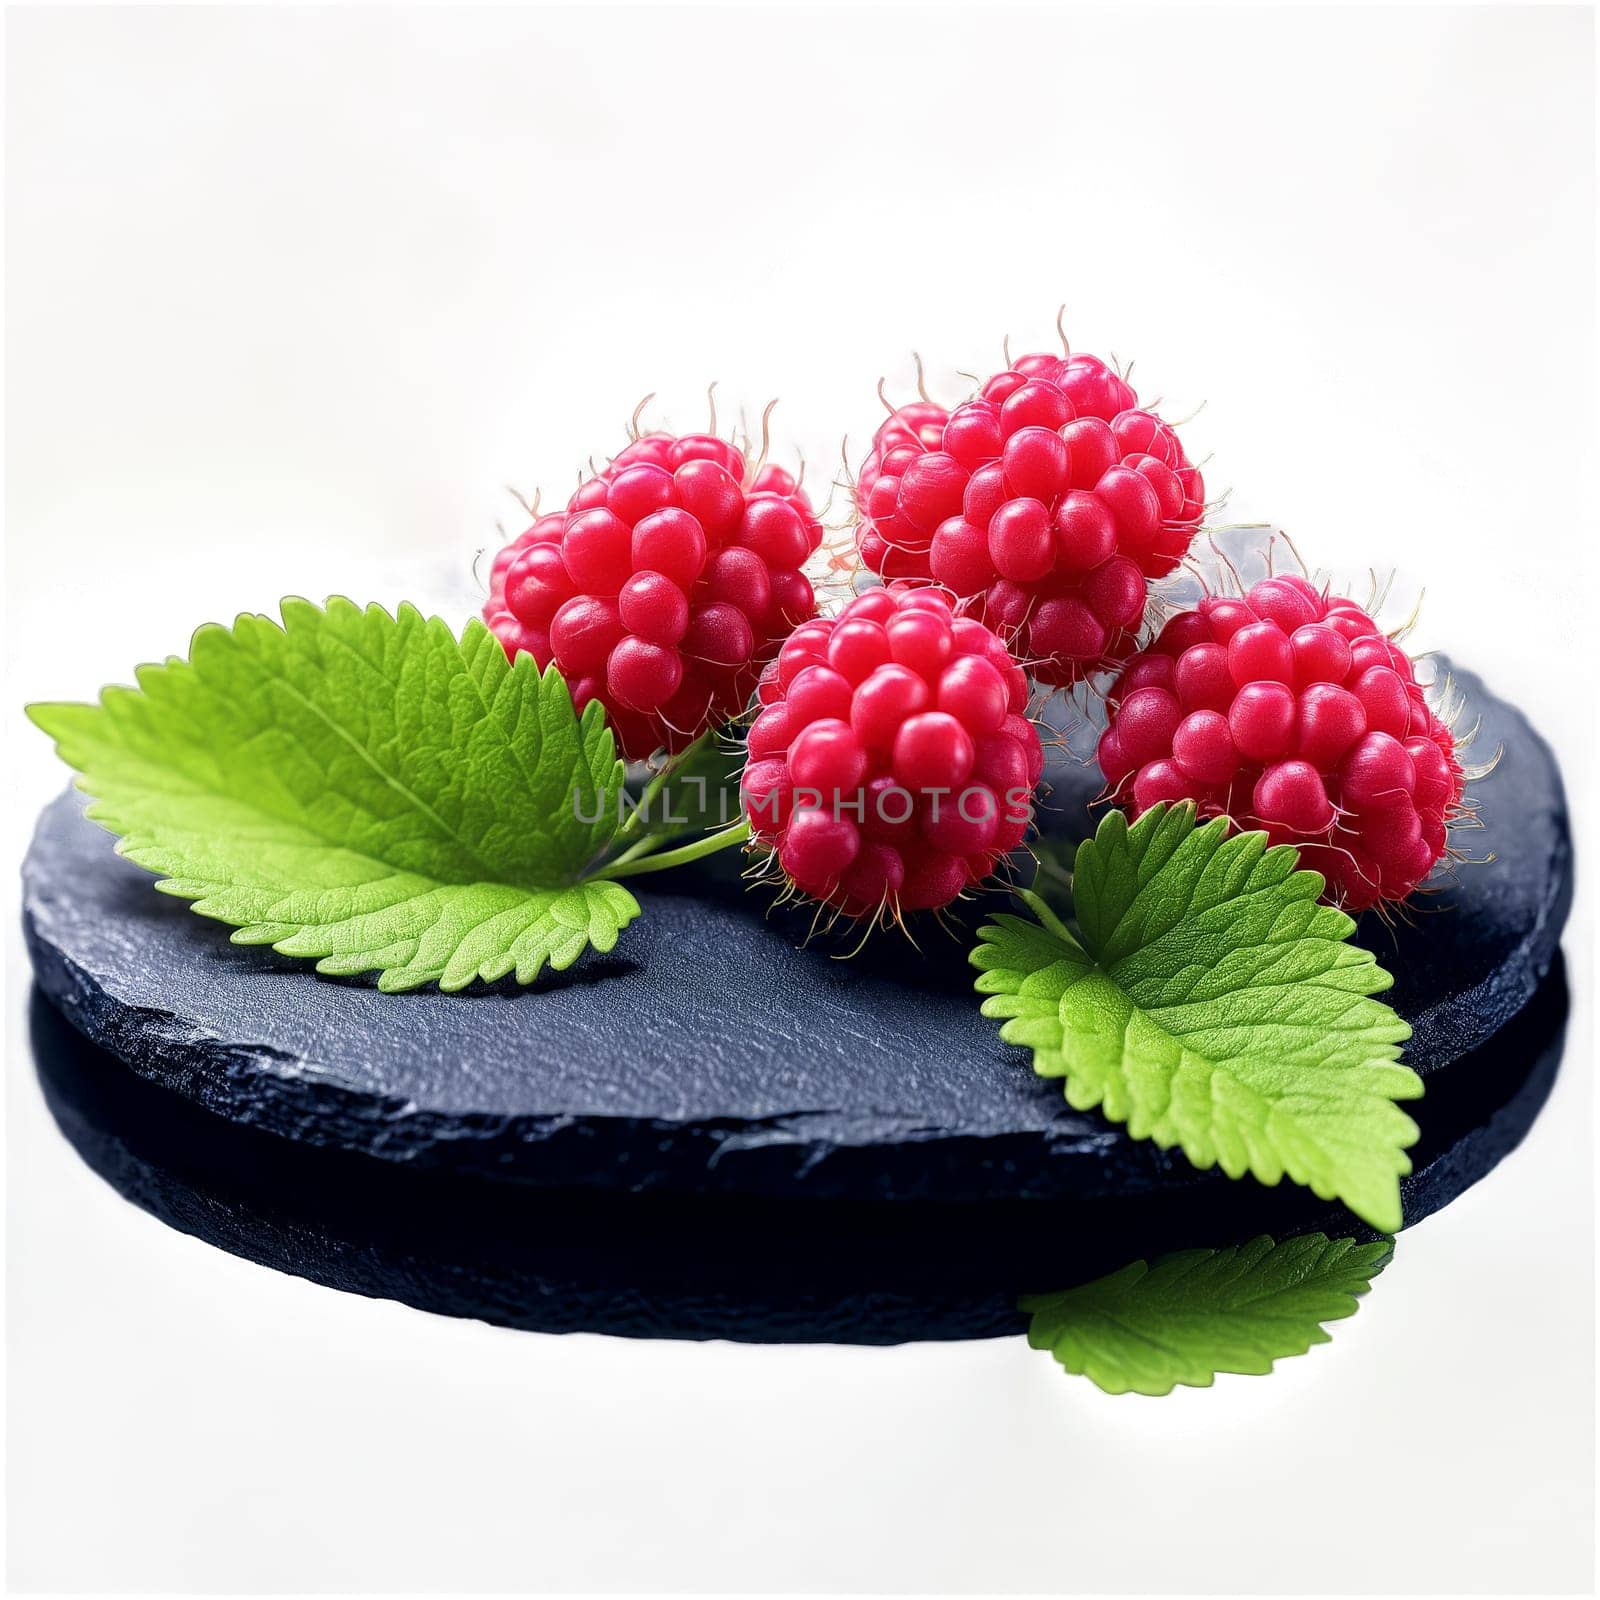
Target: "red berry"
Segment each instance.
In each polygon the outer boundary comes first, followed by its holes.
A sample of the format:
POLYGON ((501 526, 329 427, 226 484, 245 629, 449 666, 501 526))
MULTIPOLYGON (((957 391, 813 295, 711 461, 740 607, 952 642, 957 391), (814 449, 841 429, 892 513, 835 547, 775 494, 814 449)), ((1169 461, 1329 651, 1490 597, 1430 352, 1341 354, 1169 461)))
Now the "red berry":
POLYGON ((1176 679, 1175 664, 1172 658, 1148 652, 1138 660, 1137 666, 1122 674, 1117 681, 1114 692, 1119 701, 1138 688, 1158 688, 1172 692, 1176 692, 1176 679))
POLYGON ((986 587, 996 579, 997 570, 990 553, 988 532, 961 517, 954 517, 946 520, 935 533, 930 551, 929 566, 934 581, 956 593, 972 592, 986 587))
POLYGON ((772 600, 767 627, 792 627, 814 613, 816 607, 815 594, 810 581, 800 571, 782 571, 770 574, 772 600))
MULTIPOLYGON (((1229 668, 1226 647, 1207 638, 1204 642, 1185 648, 1180 645, 1168 659, 1175 659, 1174 685, 1185 710, 1211 709, 1225 713, 1231 706, 1236 689, 1229 668)), ((1125 671, 1131 670, 1134 657, 1125 671)))
POLYGON ((1159 803, 1176 803, 1197 799, 1203 791, 1171 758, 1150 762, 1139 768, 1133 782, 1133 792, 1136 805, 1140 811, 1159 803))
POLYGON ((747 754, 752 763, 768 756, 783 756, 793 736, 795 722, 787 703, 780 702, 764 708, 751 725, 747 738, 747 754))
POLYGON ((976 403, 963 407, 958 417, 950 419, 943 431, 941 447, 969 472, 999 457, 1006 436, 999 412, 988 403, 976 403))
POLYGON ((509 653, 531 652, 542 669, 553 662, 572 685, 575 701, 601 700, 606 706, 624 756, 640 760, 661 747, 674 751, 743 709, 760 671, 792 630, 815 614, 815 595, 801 568, 819 545, 823 531, 809 501, 788 473, 770 464, 751 480, 738 449, 712 436, 652 434, 637 439, 575 493, 565 512, 543 516, 496 557, 483 616, 509 653))
POLYGON ((931 452, 919 456, 908 465, 900 479, 897 501, 898 512, 916 529, 930 532, 945 519, 959 513, 968 474, 954 458, 943 452, 931 452))
POLYGON ((849 720, 853 701, 852 686, 847 679, 831 667, 818 664, 807 667, 796 676, 789 686, 785 704, 788 713, 798 726, 826 719, 849 720))
POLYGON ((1068 446, 1073 487, 1079 490, 1092 490, 1109 470, 1121 461, 1127 449, 1111 426, 1099 418, 1085 417, 1070 423, 1062 429, 1062 436, 1068 446))
POLYGON ((1352 689, 1365 710, 1368 728, 1387 733, 1402 740, 1410 730, 1411 705, 1406 682, 1390 667, 1370 667, 1356 679, 1352 689))
POLYGON ((1161 801, 1193 800, 1203 816, 1225 815, 1300 848, 1303 862, 1325 875, 1327 898, 1353 911, 1411 894, 1446 851, 1447 830, 1461 803, 1463 777, 1450 731, 1430 712, 1410 662, 1352 601, 1326 597, 1301 577, 1281 576, 1259 583, 1244 598, 1212 597, 1169 620, 1148 650, 1130 657, 1106 698, 1111 715, 1098 751, 1109 794, 1142 810, 1161 801))
POLYGON ((492 561, 488 598, 485 609, 485 616, 492 610, 504 609, 503 603, 507 573, 517 557, 537 544, 558 541, 565 516, 559 512, 537 517, 532 525, 498 552, 492 561))
POLYGON ((897 902, 905 880, 905 865, 900 853, 886 844, 868 841, 862 843, 855 858, 840 876, 838 892, 846 903, 882 909, 897 902))
POLYGON ((963 858, 943 852, 929 846, 921 850, 907 853, 904 882, 899 903, 902 910, 938 909, 954 900, 968 883, 971 869, 963 858))
POLYGON ((1258 617, 1277 624, 1286 634, 1321 620, 1320 596, 1305 580, 1294 577, 1264 579, 1252 589, 1252 608, 1258 617))
POLYGON ((1245 601, 1226 597, 1208 597, 1202 600, 1198 609, 1207 625, 1211 639, 1217 643, 1225 645, 1230 642, 1233 633, 1260 620, 1245 601))
POLYGON ((687 590, 700 575, 706 559, 706 537, 701 523, 680 505, 661 509, 644 518, 633 527, 631 539, 631 564, 634 571, 654 570, 668 577, 682 589, 687 590))
POLYGON ((1274 622, 1264 621, 1251 624, 1233 633, 1228 642, 1229 673, 1238 687, 1261 681, 1271 681, 1286 685, 1293 682, 1294 657, 1288 638, 1274 622))
POLYGON ((1296 686, 1303 687, 1315 683, 1340 684, 1348 674, 1352 661, 1349 643, 1340 633, 1323 623, 1311 623, 1295 629, 1290 638, 1296 686))
POLYGON ((827 654, 830 665, 851 685, 859 684, 890 660, 890 645, 887 633, 881 623, 869 617, 861 616, 847 621, 834 628, 829 639, 827 654))
POLYGON ((766 562, 752 550, 738 545, 718 549, 705 564, 703 575, 703 593, 706 600, 729 603, 744 613, 754 625, 772 617, 775 603, 774 577, 766 562))
MULTIPOLYGON (((1052 662, 1067 659, 1083 661, 1097 660, 1106 653, 1111 636, 1108 625, 1098 617, 1084 598, 1062 596, 1045 600, 1032 614, 1031 625, 1026 636, 1032 648, 1040 654, 1028 660, 1030 667, 1037 673, 1052 662)), ((1021 637, 1020 625, 1011 631, 1014 637, 1021 637)), ((1023 611, 1020 621, 1027 621, 1027 612, 1023 611)))
POLYGON ((1027 355, 981 385, 979 395, 951 412, 926 402, 899 409, 880 427, 854 487, 862 561, 885 578, 940 584, 956 597, 961 609, 1000 633, 1043 683, 1070 684, 1125 654, 1144 615, 1148 580, 1168 575, 1186 553, 1203 513, 1204 486, 1170 426, 1139 406, 1132 388, 1096 357, 1027 355))
POLYGON ((1239 690, 1228 711, 1230 733, 1239 752, 1251 761, 1269 762, 1286 753, 1291 746, 1296 714, 1296 700, 1288 687, 1279 681, 1246 682, 1239 690))
POLYGON ((606 497, 606 506, 619 520, 630 527, 653 512, 674 504, 675 486, 672 474, 660 466, 642 463, 616 473, 610 482, 606 497))
POLYGON ((804 891, 819 899, 827 899, 836 894, 842 874, 853 862, 860 849, 860 832, 852 821, 820 806, 796 807, 782 833, 778 848, 778 859, 786 875, 804 891))
POLYGON ((1170 753, 1181 715, 1177 699, 1165 689, 1150 687, 1136 690, 1120 702, 1117 714, 1117 728, 1124 756, 1138 766, 1170 753))
POLYGON ((1409 801, 1415 790, 1415 768, 1411 757, 1402 744, 1387 732, 1369 732, 1351 749, 1339 764, 1339 775, 1342 781, 1342 797, 1357 809, 1383 808, 1409 801))
POLYGON ((648 713, 657 710, 678 690, 683 678, 683 659, 671 649, 630 636, 618 643, 608 658, 606 677, 607 690, 624 706, 632 710, 648 713))
POLYGON ((1029 428, 1039 428, 1052 434, 1076 418, 1076 413, 1065 393, 1057 384, 1040 380, 1029 380, 1013 391, 1000 407, 1001 430, 1007 438, 1029 428))
POLYGON ((687 596, 672 580, 657 571, 638 572, 624 582, 619 595, 619 610, 622 623, 629 632, 655 645, 674 645, 682 638, 688 625, 689 607, 687 596))
POLYGON ((550 644, 569 680, 602 671, 612 649, 621 638, 624 630, 615 600, 581 595, 565 603, 556 614, 550 627, 550 644))
POLYGON ((1255 814, 1270 827, 1275 823, 1293 834, 1306 837, 1325 834, 1334 823, 1334 810, 1318 770, 1305 760, 1286 760, 1266 768, 1253 786, 1252 799, 1255 814))
POLYGON ((830 796, 840 791, 853 791, 859 787, 866 772, 866 752, 847 721, 829 717, 805 725, 788 748, 787 758, 789 769, 797 788, 814 789, 822 796, 830 796))
POLYGON ((748 763, 741 788, 754 839, 774 849, 779 867, 800 890, 861 918, 941 906, 991 873, 1001 856, 1021 842, 1031 817, 1031 797, 1044 765, 1038 736, 1025 716, 1028 682, 998 636, 976 620, 955 618, 948 598, 935 589, 873 589, 847 605, 838 618, 809 621, 785 642, 760 692, 764 707, 748 732, 748 763))
POLYGON ((896 733, 892 749, 892 772, 897 781, 909 790, 955 789, 969 777, 975 760, 975 747, 971 736, 958 720, 947 712, 934 711, 920 714, 907 720, 896 733))
POLYGON ((531 544, 515 557, 501 578, 505 607, 520 621, 530 626, 548 626, 556 611, 575 591, 559 548, 550 542, 531 544))
POLYGON ((1055 565, 1055 551, 1051 535, 1051 513, 1043 502, 1035 498, 1019 497, 1007 501, 991 518, 987 532, 988 555, 994 568, 1001 576, 1017 582, 1033 582, 1048 573, 1055 565))
MULTIPOLYGON (((1068 488, 1068 447, 1058 433, 1046 427, 1026 427, 1011 435, 1003 447, 1001 458, 1005 484, 1010 495, 1052 503, 1068 488)), ((1047 511, 1044 522, 1048 525, 1049 516, 1047 511)))
POLYGON ((1007 685, 1001 673, 986 656, 965 654, 956 657, 940 676, 937 694, 937 708, 955 717, 969 733, 975 736, 997 732, 1003 725, 1009 702, 1007 685))
POLYGON ((1111 558, 1117 550, 1117 527, 1109 507, 1098 496, 1080 489, 1072 489, 1061 500, 1054 515, 1056 564, 1068 571, 1090 571, 1111 558))
POLYGON ((1215 710, 1199 710, 1190 713, 1178 725, 1171 740, 1173 756, 1185 776, 1205 785, 1219 785, 1230 781, 1239 764, 1240 757, 1233 741, 1227 718, 1215 710))
POLYGON ((614 597, 634 568, 631 553, 631 527, 605 506, 577 512, 571 519, 560 543, 562 559, 578 592, 614 597))
POLYGON ((793 780, 783 759, 750 760, 741 777, 741 804, 753 823, 771 831, 781 829, 787 822, 793 807, 793 780))
POLYGON ((734 605, 724 602, 710 602, 693 611, 690 624, 682 642, 683 654, 716 677, 751 665, 755 643, 753 630, 747 616, 734 605))
POLYGON ((1329 768, 1367 731, 1366 714, 1361 702, 1351 691, 1334 682, 1319 681, 1302 690, 1298 700, 1297 753, 1322 770, 1329 768))
POLYGON ((738 542, 755 553, 771 568, 777 570, 796 570, 802 565, 810 553, 809 535, 806 521, 788 500, 773 495, 757 494, 746 501, 738 542))
POLYGON ((739 481, 724 465, 709 460, 686 463, 674 475, 677 504, 698 523, 706 540, 713 544, 720 544, 732 536, 738 527, 744 511, 744 494, 739 481))
POLYGON ((851 714, 852 727, 868 745, 880 749, 889 749, 902 723, 932 702, 932 690, 924 676, 899 663, 888 663, 874 671, 854 693, 851 714))
POLYGON ((914 596, 908 595, 896 616, 891 619, 886 629, 891 657, 894 661, 920 674, 924 678, 934 682, 954 649, 950 613, 913 606, 914 596))
POLYGON ((938 449, 949 419, 948 410, 932 402, 913 402, 894 411, 878 428, 873 439, 872 447, 857 476, 855 492, 858 507, 863 513, 874 486, 884 473, 886 460, 897 463, 891 474, 897 480, 904 464, 923 452, 938 449))

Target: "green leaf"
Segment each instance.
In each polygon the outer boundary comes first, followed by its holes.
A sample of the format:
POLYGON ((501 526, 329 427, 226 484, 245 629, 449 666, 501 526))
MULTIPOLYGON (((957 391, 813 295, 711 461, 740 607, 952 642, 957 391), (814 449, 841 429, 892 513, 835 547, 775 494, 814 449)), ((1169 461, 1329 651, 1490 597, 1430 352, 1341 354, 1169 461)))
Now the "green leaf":
POLYGON ((318 971, 345 975, 377 971, 380 989, 397 992, 435 981, 448 991, 511 974, 529 983, 546 964, 563 970, 588 947, 607 952, 640 908, 622 885, 586 877, 617 830, 623 769, 598 703, 576 715, 567 686, 553 668, 541 677, 531 656, 510 662, 495 637, 475 619, 458 641, 444 622, 404 605, 396 615, 336 598, 325 609, 291 598, 282 604, 283 625, 257 614, 197 630, 189 657, 138 669, 138 688, 108 687, 97 704, 45 704, 29 710, 96 800, 87 814, 120 837, 122 854, 165 877, 156 887, 194 901, 194 910, 237 926, 233 941, 318 959, 318 971))
POLYGON ((1410 1028, 1375 995, 1393 982, 1369 953, 1348 942, 1355 925, 1344 913, 1317 902, 1324 880, 1297 868, 1293 848, 1268 848, 1263 833, 1234 833, 1222 817, 1197 827, 1188 805, 1153 808, 1130 827, 1123 813, 1113 811, 1078 849, 1074 871, 1077 933, 1066 928, 1037 896, 1024 895, 1041 920, 1004 916, 981 929, 973 955, 985 1015, 1005 1019, 1001 1038, 1031 1049, 1040 1075, 1064 1078, 1067 1101, 1080 1110, 1099 1108, 1135 1136, 1182 1149, 1194 1165, 1275 1184, 1285 1175, 1326 1199, 1338 1198, 1375 1228, 1392 1233, 1402 1224, 1398 1178, 1411 1170, 1404 1150, 1418 1138, 1417 1126, 1394 1102, 1421 1096, 1421 1080, 1397 1059, 1410 1028))
POLYGON ((1364 1244, 1312 1234, 1277 1243, 1265 1235, 1237 1248, 1183 1251, 1159 1257, 1152 1266, 1141 1260, 1093 1282, 1060 1293, 1022 1298, 1019 1309, 1031 1314, 1029 1344, 1050 1352, 1068 1372, 1086 1376, 1109 1394, 1167 1395, 1177 1384, 1207 1388, 1217 1373, 1266 1374, 1277 1359, 1299 1355, 1330 1338, 1320 1325, 1355 1314, 1358 1300, 1392 1256, 1392 1240, 1364 1244))

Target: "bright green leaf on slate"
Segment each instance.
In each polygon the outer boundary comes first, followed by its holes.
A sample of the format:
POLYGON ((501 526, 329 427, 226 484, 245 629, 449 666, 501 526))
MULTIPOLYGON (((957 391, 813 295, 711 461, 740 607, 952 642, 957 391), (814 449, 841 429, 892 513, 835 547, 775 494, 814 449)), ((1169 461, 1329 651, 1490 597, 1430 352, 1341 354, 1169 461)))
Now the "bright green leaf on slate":
POLYGON ((1237 1248, 1183 1251, 1158 1258, 1153 1265, 1140 1261, 1091 1283, 1056 1294, 1024 1297, 1019 1308, 1032 1315, 1028 1338, 1033 1348, 1049 1350, 1067 1371, 1085 1376, 1110 1394, 1166 1395, 1177 1385, 1208 1387, 1217 1373, 1265 1374, 1277 1359, 1299 1355, 1330 1338, 1320 1325, 1355 1314, 1358 1300, 1392 1256, 1391 1240, 1365 1244, 1313 1234, 1276 1244, 1265 1235, 1237 1248))
POLYGON ((565 969, 588 947, 607 952, 640 908, 622 885, 584 876, 616 832, 623 769, 598 703, 576 714, 565 681, 521 655, 513 666, 492 634, 475 619, 459 641, 444 622, 403 605, 397 615, 335 599, 325 609, 294 598, 282 603, 283 622, 242 614, 231 629, 209 624, 194 635, 190 658, 139 669, 138 688, 108 687, 97 704, 47 704, 29 710, 96 800, 87 814, 121 837, 120 851, 165 878, 157 887, 195 902, 194 910, 237 926, 234 940, 317 960, 327 974, 380 973, 379 987, 393 992, 435 981, 448 990, 507 975, 530 982, 546 964, 565 969))
POLYGON ((1131 825, 1116 811, 1078 849, 1074 870, 1077 935, 1032 896, 1040 922, 1007 915, 982 928, 973 956, 985 1015, 1005 1019, 1001 1038, 1031 1049, 1040 1075, 1065 1078, 1066 1099, 1078 1110, 1098 1108, 1138 1137, 1181 1148, 1194 1164, 1275 1184, 1285 1175, 1326 1199, 1338 1198, 1374 1227, 1392 1233, 1402 1223, 1399 1186, 1418 1127, 1394 1102, 1421 1096, 1421 1081, 1397 1059, 1410 1030, 1391 1008, 1371 997, 1392 983, 1370 954, 1347 941, 1355 926, 1345 914, 1317 902, 1324 880, 1297 867, 1293 848, 1268 848, 1263 833, 1229 833, 1226 818, 1196 826, 1192 807, 1157 806, 1131 825))

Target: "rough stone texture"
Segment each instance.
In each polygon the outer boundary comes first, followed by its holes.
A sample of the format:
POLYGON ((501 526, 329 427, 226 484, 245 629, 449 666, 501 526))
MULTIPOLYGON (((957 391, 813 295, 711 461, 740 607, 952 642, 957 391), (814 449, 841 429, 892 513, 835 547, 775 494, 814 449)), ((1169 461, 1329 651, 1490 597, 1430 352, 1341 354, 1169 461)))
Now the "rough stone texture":
MULTIPOLYGON (((184 1097, 141 1078, 79 1036, 36 991, 32 1021, 41 1084, 57 1123, 88 1164, 121 1193, 168 1225, 258 1263, 349 1292, 392 1298, 427 1310, 548 1332, 593 1331, 633 1336, 876 1343, 1018 1334, 1017 1293, 1063 1287, 1163 1249, 1234 1242, 1263 1231, 1361 1233, 1346 1213, 1286 1184, 1270 1191, 1246 1182, 1084 1203, 998 1200, 975 1204, 714 1197, 545 1189, 374 1161, 363 1155, 309 1147, 217 1119, 184 1097)), ((1518 1143, 1548 1094, 1560 1057, 1568 1003, 1560 962, 1532 1003, 1478 1053, 1437 1074, 1431 1083, 1414 1175, 1403 1184, 1407 1223, 1414 1224, 1479 1179, 1518 1143)))
MULTIPOLYGON (((422 1167, 563 1187, 840 1200, 1097 1201, 1232 1187, 1066 1106, 1059 1085, 1039 1080, 979 1013, 966 956, 977 920, 1000 901, 968 908, 956 937, 927 928, 920 955, 897 936, 875 938, 855 960, 838 960, 843 941, 796 947, 805 919, 768 913, 769 896, 715 871, 641 880, 643 915, 609 958, 591 958, 533 988, 383 996, 365 982, 321 979, 305 964, 228 943, 228 931, 165 896, 63 797, 45 811, 24 869, 26 932, 40 986, 79 1031, 144 1076, 228 1120, 304 1142, 422 1167)), ((1552 960, 1571 896, 1571 857, 1560 780, 1549 752, 1520 715, 1459 674, 1484 752, 1505 746, 1498 770, 1478 787, 1486 830, 1468 837, 1495 865, 1464 869, 1413 927, 1393 930, 1370 918, 1362 935, 1399 976, 1391 998, 1417 1029, 1407 1059, 1435 1073, 1480 1045, 1527 1001, 1552 960)), ((1081 815, 1088 775, 1063 767, 1047 826, 1065 830, 1081 815)))

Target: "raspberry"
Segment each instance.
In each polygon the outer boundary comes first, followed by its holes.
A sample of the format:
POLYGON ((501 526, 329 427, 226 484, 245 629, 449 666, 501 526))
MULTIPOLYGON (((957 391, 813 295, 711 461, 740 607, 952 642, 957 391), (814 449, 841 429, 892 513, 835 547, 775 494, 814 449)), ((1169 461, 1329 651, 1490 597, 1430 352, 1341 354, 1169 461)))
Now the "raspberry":
POLYGON ((1203 512, 1204 482, 1169 425, 1139 405, 1131 386, 1092 355, 1024 355, 951 414, 928 402, 900 408, 880 428, 856 484, 858 549, 864 562, 880 575, 940 584, 1017 649, 1038 680, 1067 685, 1124 656, 1144 616, 1148 580, 1168 576, 1187 551, 1203 512))
POLYGON ((741 792, 754 839, 773 848, 780 870, 800 891, 856 917, 896 919, 902 911, 939 908, 991 874, 1000 858, 1022 842, 1043 763, 1040 740, 1026 714, 1028 681, 1000 638, 976 619, 955 617, 950 601, 938 590, 898 584, 866 592, 834 618, 809 620, 794 631, 764 674, 757 694, 763 707, 750 729, 741 792))
POLYGON ((1298 575, 1259 582, 1241 599, 1212 596, 1168 621, 1149 649, 1128 659, 1109 696, 1111 718, 1098 750, 1109 793, 1141 811, 1159 802, 1194 800, 1202 816, 1225 815, 1300 849, 1302 863, 1325 875, 1328 899, 1352 911, 1408 897, 1446 853, 1447 829, 1460 811, 1464 779, 1451 732, 1429 708, 1409 659, 1355 602, 1323 594, 1298 575))
POLYGON ((904 469, 922 455, 938 449, 950 414, 947 409, 925 398, 894 409, 875 432, 870 452, 858 472, 854 488, 857 511, 862 521, 858 543, 865 562, 885 579, 927 577, 925 554, 919 571, 916 559, 888 545, 870 526, 868 521, 874 486, 883 478, 889 486, 886 492, 891 503, 904 469))
POLYGON ((815 595, 801 568, 820 543, 823 531, 808 498, 789 473, 771 464, 752 471, 737 446, 712 434, 640 436, 574 494, 565 512, 543 516, 495 557, 484 617, 510 655, 527 650, 543 669, 553 661, 568 681, 579 709, 593 699, 605 705, 624 756, 642 760, 661 747, 677 752, 710 726, 742 711, 766 661, 795 624, 815 615, 815 595))

